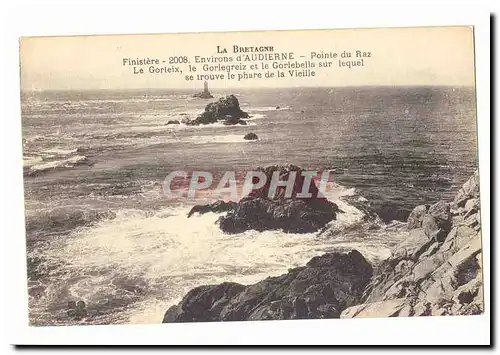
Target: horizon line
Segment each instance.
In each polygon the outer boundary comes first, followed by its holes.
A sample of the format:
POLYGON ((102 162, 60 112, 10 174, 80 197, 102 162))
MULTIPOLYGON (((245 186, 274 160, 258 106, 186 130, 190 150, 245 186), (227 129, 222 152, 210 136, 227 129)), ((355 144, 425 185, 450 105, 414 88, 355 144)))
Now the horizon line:
MULTIPOLYGON (((465 84, 461 85, 437 84, 399 84, 395 85, 387 84, 381 85, 345 85, 341 86, 329 85, 303 86, 293 86, 271 87, 210 87, 210 90, 261 90, 298 89, 321 88, 358 88, 362 87, 371 88, 389 88, 404 87, 408 88, 415 87, 430 87, 453 88, 471 88, 475 89, 477 85, 469 85, 465 84)), ((172 88, 150 87, 137 87, 135 88, 75 88, 77 89, 69 88, 62 88, 30 89, 20 89, 21 93, 42 92, 53 91, 51 92, 62 91, 122 91, 145 90, 158 90, 181 91, 195 91, 204 89, 202 88, 182 88, 176 87, 172 88)))

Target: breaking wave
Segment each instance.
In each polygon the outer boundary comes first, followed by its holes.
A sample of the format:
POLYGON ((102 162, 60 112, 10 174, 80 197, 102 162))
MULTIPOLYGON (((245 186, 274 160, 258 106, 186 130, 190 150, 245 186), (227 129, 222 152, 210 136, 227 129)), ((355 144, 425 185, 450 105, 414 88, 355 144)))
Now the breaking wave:
MULTIPOLYGON (((266 277, 283 274, 291 267, 302 265, 311 258, 323 252, 355 247, 370 259, 375 260, 387 257, 389 251, 386 233, 380 238, 360 227, 363 220, 363 213, 341 199, 346 196, 355 196, 355 190, 334 185, 327 196, 334 200, 344 212, 330 224, 328 230, 351 230, 350 237, 340 237, 335 233, 290 234, 279 231, 248 231, 233 236, 222 233, 215 222, 221 215, 212 213, 186 218, 191 206, 181 204, 156 211, 147 211, 132 209, 119 210, 106 218, 87 226, 84 222, 64 239, 55 240, 28 256, 39 259, 42 254, 44 259, 38 263, 38 268, 49 270, 58 277, 58 282, 40 279, 36 282, 32 282, 31 293, 39 293, 36 302, 34 297, 31 302, 32 324, 72 324, 76 322, 65 317, 68 301, 84 300, 91 315, 81 323, 158 323, 169 306, 179 301, 186 292, 196 286, 231 281, 247 284, 256 282, 266 277)), ((100 216, 86 216, 94 222, 100 216)), ((85 219, 78 215, 75 219, 85 219)))

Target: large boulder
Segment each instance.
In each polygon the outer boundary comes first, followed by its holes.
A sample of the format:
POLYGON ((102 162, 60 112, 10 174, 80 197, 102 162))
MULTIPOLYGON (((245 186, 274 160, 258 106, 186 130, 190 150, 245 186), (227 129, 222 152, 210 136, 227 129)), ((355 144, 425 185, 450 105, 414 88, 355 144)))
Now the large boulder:
POLYGON ((207 104, 203 113, 194 120, 186 121, 186 124, 190 125, 211 124, 220 121, 224 124, 229 125, 241 124, 245 125, 246 123, 243 119, 250 117, 247 113, 241 110, 238 99, 233 95, 229 95, 219 99, 218 101, 207 104))
POLYGON ((245 135, 243 139, 248 140, 257 140, 259 139, 257 135, 254 133, 249 133, 245 135))
POLYGON ((360 253, 354 250, 346 254, 336 253, 329 253, 311 259, 305 266, 292 269, 286 274, 276 277, 270 277, 253 285, 245 286, 232 283, 225 283, 220 285, 204 286, 197 287, 189 292, 178 305, 170 307, 165 314, 163 322, 230 321, 284 319, 301 319, 338 318, 343 310, 358 303, 366 286, 372 275, 372 267, 360 253))
POLYGON ((245 286, 235 283, 226 282, 221 284, 197 287, 188 292, 179 305, 175 305, 168 309, 164 316, 163 323, 174 322, 193 322, 200 321, 205 322, 218 320, 222 308, 226 306, 232 297, 244 290, 245 286))

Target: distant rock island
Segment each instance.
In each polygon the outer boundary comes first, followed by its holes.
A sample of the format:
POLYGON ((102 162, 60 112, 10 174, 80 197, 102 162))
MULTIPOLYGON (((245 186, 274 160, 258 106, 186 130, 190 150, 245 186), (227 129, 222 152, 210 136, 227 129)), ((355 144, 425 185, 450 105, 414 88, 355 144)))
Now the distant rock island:
POLYGON ((241 110, 238 99, 233 95, 229 95, 219 99, 218 101, 209 103, 205 108, 204 112, 195 119, 192 120, 186 119, 182 121, 184 124, 189 125, 212 124, 212 123, 221 122, 225 125, 233 125, 237 124, 244 125, 248 124, 243 119, 249 118, 249 114, 241 110))
POLYGON ((207 99, 214 98, 212 94, 210 92, 208 88, 208 83, 206 80, 204 83, 204 90, 201 92, 194 94, 193 97, 198 98, 207 99))

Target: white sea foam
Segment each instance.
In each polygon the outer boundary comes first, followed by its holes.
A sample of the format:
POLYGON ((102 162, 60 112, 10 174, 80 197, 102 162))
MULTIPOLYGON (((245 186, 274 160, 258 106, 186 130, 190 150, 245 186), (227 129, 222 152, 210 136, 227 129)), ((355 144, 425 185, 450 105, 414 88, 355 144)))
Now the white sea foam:
POLYGON ((23 157, 23 166, 25 167, 29 167, 37 164, 42 162, 43 160, 43 158, 39 156, 27 156, 23 157))
POLYGON ((212 135, 202 136, 193 136, 183 139, 186 141, 194 144, 198 144, 221 143, 250 143, 256 140, 245 140, 243 134, 238 135, 230 134, 229 135, 211 136, 212 135))
POLYGON ((88 159, 84 156, 79 155, 73 156, 65 159, 52 161, 41 164, 30 165, 30 171, 34 172, 38 172, 58 168, 68 168, 76 166, 76 165, 84 163, 88 159))
MULTIPOLYGON (((248 231, 235 235, 223 234, 215 222, 221 215, 212 213, 187 218, 190 207, 169 207, 153 213, 132 209, 117 211, 116 218, 103 220, 92 227, 79 228, 66 238, 53 241, 44 251, 37 250, 48 260, 46 266, 64 264, 65 272, 36 305, 31 306, 42 314, 49 303, 63 304, 69 300, 82 299, 90 306, 101 304, 107 299, 118 299, 131 304, 116 311, 120 314, 112 321, 122 323, 158 323, 169 306, 178 302, 185 293, 196 286, 230 281, 248 284, 258 282, 266 277, 286 273, 288 268, 302 265, 315 256, 328 251, 356 248, 370 260, 384 258, 389 255, 385 233, 355 231, 359 234, 334 239, 313 233, 305 234, 284 233, 280 231, 248 231)), ((355 194, 354 190, 333 184, 329 194, 344 212, 330 227, 340 228, 358 223, 362 212, 342 201, 339 197, 355 194)))
POLYGON ((261 113, 252 113, 254 114, 250 114, 250 117, 244 120, 247 121, 252 121, 262 119, 266 117, 266 115, 261 113))
POLYGON ((261 112, 274 111, 285 110, 289 110, 290 108, 286 106, 285 107, 281 107, 278 109, 275 107, 271 107, 267 106, 261 107, 241 106, 241 109, 250 113, 253 112, 261 112))
POLYGON ((53 148, 51 149, 45 150, 44 152, 57 155, 64 156, 70 155, 78 152, 78 148, 68 149, 57 148, 53 148))

